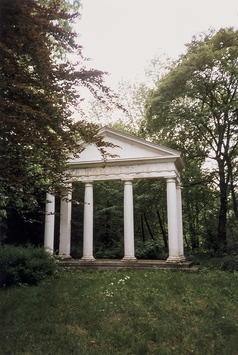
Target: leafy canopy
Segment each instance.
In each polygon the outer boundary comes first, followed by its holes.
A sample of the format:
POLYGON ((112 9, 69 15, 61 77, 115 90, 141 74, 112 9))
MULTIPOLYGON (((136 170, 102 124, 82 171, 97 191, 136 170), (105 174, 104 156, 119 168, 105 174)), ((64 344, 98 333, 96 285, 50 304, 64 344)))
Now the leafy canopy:
POLYGON ((48 1, 22 0, 0 0, 0 50, 1 86, 0 109, 1 120, 0 137, 0 164, 1 168, 0 183, 0 192, 2 211, 2 215, 6 215, 5 209, 9 206, 20 211, 36 208, 38 198, 47 191, 58 193, 66 180, 65 171, 68 154, 78 154, 77 139, 82 138, 90 142, 94 141, 102 150, 103 143, 96 137, 97 127, 83 121, 75 122, 72 117, 72 107, 79 107, 81 98, 77 91, 77 86, 86 86, 97 98, 102 90, 112 100, 113 95, 103 82, 103 72, 94 69, 86 70, 83 64, 82 49, 81 45, 77 44, 77 34, 72 31, 70 26, 80 14, 71 10, 79 3, 71 4, 67 1, 57 0, 48 1), (79 62, 74 65, 65 59, 65 53, 73 53, 78 56, 79 62))
POLYGON ((150 98, 147 103, 147 128, 150 132, 161 133, 165 137, 171 138, 178 137, 178 144, 182 143, 191 145, 195 142, 203 140, 205 150, 208 154, 211 150, 217 154, 221 144, 224 150, 227 149, 227 138, 230 142, 231 135, 235 137, 237 126, 237 111, 238 107, 237 98, 238 64, 238 32, 232 29, 221 29, 215 36, 213 32, 198 38, 194 37, 191 43, 187 45, 187 53, 179 58, 169 72, 162 79, 158 81, 156 90, 151 91, 150 98), (176 131, 171 132, 170 128, 176 126, 176 131), (220 131, 221 137, 218 136, 220 131))
POLYGON ((151 91, 147 104, 147 113, 146 126, 147 130, 152 136, 161 138, 167 142, 173 141, 191 160, 198 158, 202 161, 206 159, 213 159, 216 164, 214 170, 220 193, 220 208, 218 232, 219 240, 225 242, 226 236, 227 201, 230 190, 232 195, 234 211, 238 219, 236 196, 236 190, 235 180, 237 176, 238 124, 238 31, 232 28, 227 29, 221 29, 216 33, 212 32, 198 37, 194 37, 191 43, 187 45, 187 53, 179 58, 167 74, 158 81, 156 89, 151 91))

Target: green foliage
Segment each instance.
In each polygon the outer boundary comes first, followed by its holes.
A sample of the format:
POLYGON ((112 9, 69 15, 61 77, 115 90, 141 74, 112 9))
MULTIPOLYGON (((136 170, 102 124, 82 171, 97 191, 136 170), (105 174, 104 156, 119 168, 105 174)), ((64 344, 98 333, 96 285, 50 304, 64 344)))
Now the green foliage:
POLYGON ((203 249, 216 251, 218 249, 217 230, 217 224, 219 209, 219 194, 214 187, 211 174, 207 173, 202 170, 202 162, 196 159, 188 160, 186 168, 181 174, 182 186, 183 186, 182 193, 183 217, 183 227, 185 239, 185 246, 192 250, 199 248, 203 249))
MULTIPOLYGON (((149 179, 151 180, 138 180, 133 183, 134 195, 134 209, 135 241, 136 257, 140 258, 165 259, 167 254, 167 245, 164 241, 164 237, 167 243, 167 221, 165 184, 164 180, 149 179), (159 211, 160 221, 158 218, 159 211)), ((123 249, 124 244, 123 205, 123 181, 94 182, 94 256, 97 258, 122 258, 124 254, 123 249)), ((74 204, 73 208, 71 237, 72 241, 72 251, 71 255, 76 258, 82 257, 83 234, 84 184, 77 183, 73 193, 73 200, 79 202, 74 204)))
POLYGON ((228 256, 224 256, 222 261, 220 267, 221 270, 226 271, 232 272, 237 271, 238 273, 238 255, 226 255, 228 256))
POLYGON ((135 244, 135 254, 136 258, 141 259, 149 259, 166 260, 168 257, 168 252, 165 247, 164 247, 160 241, 150 240, 145 241, 137 240, 135 244))
POLYGON ((237 272, 238 270, 238 255, 234 253, 228 254, 222 254, 214 253, 214 251, 201 250, 197 250, 193 252, 187 251, 185 251, 187 261, 188 260, 192 260, 196 265, 200 265, 201 269, 226 271, 233 273, 237 272))
POLYGON ((56 276, 59 271, 59 267, 55 258, 48 253, 42 248, 38 248, 28 245, 27 247, 11 245, 4 245, 0 244, 0 285, 3 287, 22 285, 36 285, 43 280, 47 278, 56 276))
POLYGON ((70 254, 73 259, 78 259, 82 258, 83 254, 83 247, 77 243, 74 243, 71 247, 71 252, 70 254))
MULTIPOLYGON (((37 211, 31 212, 26 213, 28 214, 18 213, 16 210, 8 209, 7 220, 6 219, 7 224, 5 230, 5 235, 6 237, 5 244, 25 245, 28 243, 32 244, 36 246, 39 245, 43 245, 44 241, 44 221, 45 217, 43 213, 38 213, 37 211)), ((42 209, 45 208, 43 204, 42 209)))
POLYGON ((89 111, 88 115, 92 121, 101 125, 106 125, 115 129, 121 130, 130 134, 138 135, 140 123, 144 118, 145 112, 145 103, 148 92, 148 88, 145 83, 136 83, 132 84, 129 80, 121 80, 118 84, 116 91, 117 93, 117 99, 118 107, 111 107, 110 110, 104 105, 98 101, 90 101, 89 111))
MULTIPOLYGON (((123 183, 120 181, 107 181, 105 182, 95 182, 93 191, 94 195, 94 256, 98 258, 123 258, 123 183)), ((72 240, 72 256, 77 257, 82 257, 83 234, 84 192, 84 184, 79 183, 74 186, 73 198, 75 202, 73 207, 72 224, 71 236, 72 240)))
POLYGON ((95 255, 103 255, 103 248, 105 251, 105 257, 110 257, 110 255, 114 255, 114 257, 123 257, 123 237, 124 233, 123 214, 123 181, 107 181, 103 182, 98 182, 94 184, 94 202, 95 210, 94 215, 95 255))
MULTIPOLYGON (((231 201, 230 208, 236 219, 236 229, 238 221, 237 194, 236 186, 237 176, 237 149, 238 145, 237 136, 237 123, 238 95, 237 91, 238 65, 238 31, 232 28, 221 29, 216 33, 212 31, 206 35, 197 36, 192 39, 191 43, 187 45, 187 52, 178 59, 164 76, 158 80, 156 89, 152 90, 148 99, 146 107, 147 111, 146 128, 149 135, 156 140, 170 145, 172 141, 174 148, 181 150, 188 159, 188 167, 190 162, 198 160, 198 167, 202 169, 201 163, 210 163, 210 173, 207 177, 207 183, 213 181, 213 188, 219 191, 219 207, 216 225, 212 227, 217 231, 217 241, 220 248, 227 249, 227 229, 228 205, 231 201)), ((215 209, 217 208, 217 201, 214 201, 215 209)))
POLYGON ((47 282, 36 287, 1 290, 0 309, 1 316, 0 320, 1 330, 0 337, 1 349, 4 354, 75 354, 109 354, 179 354, 229 354, 236 355, 238 346, 237 331, 237 306, 238 302, 237 275, 219 271, 213 272, 206 271, 198 273, 190 272, 148 270, 92 271, 73 270, 66 270, 61 278, 47 282))
POLYGON ((97 259, 122 259, 122 258, 124 254, 123 245, 123 241, 116 241, 114 240, 109 243, 102 242, 97 244, 95 247, 94 257, 97 259))
POLYGON ((13 208, 22 213, 29 210, 40 210, 39 201, 45 198, 45 192, 51 192, 59 196, 62 187, 64 187, 67 176, 65 172, 69 154, 75 155, 80 153, 80 149, 76 142, 80 137, 88 142, 93 142, 102 149, 102 142, 96 135, 98 127, 92 124, 88 124, 82 120, 77 122, 72 118, 72 109, 79 109, 81 99, 78 93, 77 86, 84 86, 98 98, 101 89, 107 98, 112 97, 110 89, 104 85, 103 80, 104 73, 93 69, 87 70, 84 66, 81 52, 82 48, 77 42, 77 34, 70 29, 70 25, 80 14, 74 11, 78 6, 78 1, 58 0, 51 1, 19 0, 12 1, 1 0, 0 5, 1 20, 0 25, 0 68, 1 94, 0 163, 1 167, 0 184, 1 209, 0 216, 6 217, 7 208, 13 208), (62 53, 71 53, 77 55, 79 62, 74 64, 62 57, 62 53))
POLYGON ((167 231, 167 210, 166 187, 166 183, 164 179, 140 179, 134 181, 133 185, 134 197, 134 209, 135 231, 135 241, 149 241, 148 245, 154 241, 155 245, 159 245, 163 247, 167 248, 167 242, 168 238, 167 231))

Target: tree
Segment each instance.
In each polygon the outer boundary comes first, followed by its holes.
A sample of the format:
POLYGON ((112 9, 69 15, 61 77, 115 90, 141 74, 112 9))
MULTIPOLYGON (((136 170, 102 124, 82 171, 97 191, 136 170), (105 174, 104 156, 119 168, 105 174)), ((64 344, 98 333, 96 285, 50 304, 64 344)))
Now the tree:
POLYGON ((139 254, 146 256, 148 258, 166 258, 168 249, 167 222, 167 213, 166 190, 166 184, 164 179, 139 179, 134 181, 133 185, 134 197, 134 207, 135 229, 135 243, 138 249, 141 249, 139 254), (139 248, 140 244, 142 248, 139 248))
POLYGON ((118 107, 110 107, 109 109, 102 103, 98 101, 94 100, 90 102, 89 111, 89 115, 90 119, 99 124, 106 124, 116 129, 125 131, 130 134, 138 135, 141 120, 144 119, 144 110, 145 104, 148 88, 145 83, 132 83, 127 80, 122 80, 118 83, 117 90, 117 99, 118 107))
POLYGON ((232 28, 227 29, 220 29, 217 33, 211 32, 192 39, 191 43, 187 45, 187 53, 179 58, 174 64, 170 71, 158 81, 156 89, 151 91, 147 104, 147 112, 146 127, 148 132, 155 138, 162 137, 167 142, 173 140, 184 152, 188 151, 192 160, 198 158, 205 161, 215 161, 216 165, 213 169, 218 186, 220 199, 218 230, 218 239, 221 247, 226 247, 227 238, 226 234, 227 224, 228 200, 230 191, 233 199, 233 210, 237 218, 237 201, 235 177, 237 177, 238 129, 238 95, 237 91, 238 81, 238 31, 232 28))
POLYGON ((0 115, 1 113, 0 158, 1 173, 0 180, 1 216, 5 216, 8 205, 21 212, 34 209, 39 206, 38 201, 47 191, 58 195, 67 178, 64 174, 68 155, 80 153, 76 141, 80 138, 96 143, 104 154, 103 143, 96 135, 97 127, 84 121, 75 122, 72 117, 72 109, 80 104, 81 99, 77 92, 77 86, 85 86, 97 97, 102 90, 111 100, 113 95, 103 83, 103 72, 92 69, 87 71, 83 65, 82 48, 77 42, 77 35, 68 27, 80 14, 72 12, 72 8, 67 5, 69 1, 55 0, 50 1, 24 0, 0 0, 0 53, 1 81, 0 115), (73 53, 78 56, 79 62, 75 64, 65 60, 65 53, 73 53))
POLYGON ((196 159, 189 160, 189 156, 187 155, 188 160, 186 169, 182 172, 181 177, 183 188, 183 197, 182 201, 183 205, 183 230, 185 238, 185 245, 187 249, 193 251, 199 248, 203 250, 208 250, 215 253, 218 249, 217 232, 216 227, 215 229, 219 208, 219 194, 216 188, 212 182, 213 178, 213 174, 205 171, 202 167, 203 161, 196 159))

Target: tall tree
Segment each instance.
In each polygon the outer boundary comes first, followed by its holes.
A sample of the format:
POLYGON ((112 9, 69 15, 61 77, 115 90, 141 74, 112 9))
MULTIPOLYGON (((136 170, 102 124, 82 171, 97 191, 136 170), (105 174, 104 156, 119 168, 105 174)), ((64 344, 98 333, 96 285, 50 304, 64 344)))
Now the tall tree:
POLYGON ((144 117, 144 110, 145 104, 148 88, 145 83, 133 83, 129 81, 125 80, 121 80, 118 84, 116 89, 117 93, 117 107, 107 107, 102 103, 97 100, 94 100, 90 102, 88 114, 89 114, 90 119, 99 124, 112 126, 116 129, 124 131, 131 134, 138 135, 138 131, 140 126, 140 122, 144 117))
POLYGON ((173 140, 186 151, 190 151, 190 157, 213 160, 216 164, 214 170, 216 174, 220 196, 220 208, 218 226, 218 239, 221 247, 226 247, 226 234, 229 191, 232 195, 234 210, 237 217, 236 186, 234 178, 237 174, 238 132, 238 94, 237 90, 238 84, 238 31, 232 28, 227 29, 221 29, 216 33, 212 32, 194 38, 187 46, 187 52, 176 61, 171 69, 163 78, 158 81, 156 89, 151 91, 147 104, 147 130, 155 137, 159 135, 167 141, 173 140))
POLYGON ((72 12, 72 8, 67 6, 68 1, 56 0, 49 1, 25 0, 0 0, 0 50, 1 86, 0 109, 1 118, 0 137, 0 164, 1 168, 0 183, 0 200, 2 216, 6 216, 6 209, 9 204, 15 209, 21 211, 36 208, 38 197, 45 191, 57 193, 64 184, 65 178, 65 169, 68 155, 79 153, 76 139, 82 138, 90 142, 94 141, 99 146, 103 154, 102 142, 96 137, 97 127, 83 121, 75 122, 72 117, 72 109, 80 104, 81 99, 77 92, 77 86, 86 86, 96 97, 101 90, 112 99, 112 95, 103 82, 103 72, 94 69, 86 70, 83 64, 82 48, 77 42, 77 35, 66 24, 70 25, 80 14, 72 12), (62 54, 73 53, 78 56, 79 62, 75 64, 68 62, 62 54))

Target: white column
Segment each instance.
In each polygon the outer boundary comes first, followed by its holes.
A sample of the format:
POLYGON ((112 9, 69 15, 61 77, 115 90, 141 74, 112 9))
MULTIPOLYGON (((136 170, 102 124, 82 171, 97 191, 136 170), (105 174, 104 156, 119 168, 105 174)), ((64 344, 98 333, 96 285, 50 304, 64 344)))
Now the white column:
POLYGON ((84 210, 84 217, 83 238, 83 255, 82 259, 85 260, 92 261, 96 259, 93 256, 93 183, 91 182, 86 182, 85 185, 85 189, 84 210))
POLYGON ((182 211, 182 207, 181 188, 181 184, 179 181, 176 186, 177 192, 177 202, 178 220, 178 235, 179 251, 180 261, 184 261, 187 259, 184 257, 184 253, 183 234, 183 230, 182 211))
POLYGON ((176 179, 174 178, 168 178, 167 181, 167 207, 168 229, 169 251, 169 256, 167 260, 167 262, 179 262, 180 260, 179 246, 178 227, 178 219, 177 200, 176 183, 176 179))
POLYGON ((71 231, 71 218, 72 204, 71 200, 72 198, 72 194, 70 191, 61 198, 60 215, 60 237, 59 250, 59 254, 60 258, 65 258, 63 259, 71 258, 70 253, 71 231))
POLYGON ((124 258, 121 260, 136 260, 134 253, 134 222, 133 201, 133 188, 132 181, 124 181, 124 258))
POLYGON ((53 254, 54 246, 54 235, 55 215, 55 196, 52 195, 48 193, 46 195, 45 220, 44 237, 44 247, 49 253, 53 254))

